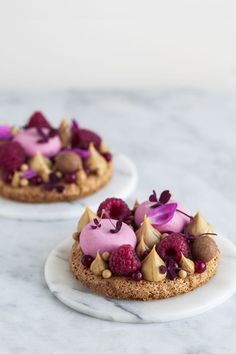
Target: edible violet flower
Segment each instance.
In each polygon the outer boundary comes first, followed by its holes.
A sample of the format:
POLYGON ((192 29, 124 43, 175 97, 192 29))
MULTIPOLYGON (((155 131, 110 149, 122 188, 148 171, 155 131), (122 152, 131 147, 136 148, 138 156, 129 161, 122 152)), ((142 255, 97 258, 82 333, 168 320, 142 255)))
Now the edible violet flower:
POLYGON ((153 209, 150 209, 149 213, 148 211, 148 216, 150 220, 152 225, 160 226, 161 225, 165 224, 170 221, 173 217, 177 207, 177 203, 168 203, 170 204, 165 204, 153 209))
POLYGON ((33 178, 37 176, 37 173, 34 171, 30 169, 25 171, 24 170, 23 175, 22 173, 23 178, 28 179, 28 180, 33 178))
POLYGON ((6 125, 0 125, 0 139, 8 140, 12 138, 14 135, 12 133, 12 129, 14 129, 10 126, 6 125))

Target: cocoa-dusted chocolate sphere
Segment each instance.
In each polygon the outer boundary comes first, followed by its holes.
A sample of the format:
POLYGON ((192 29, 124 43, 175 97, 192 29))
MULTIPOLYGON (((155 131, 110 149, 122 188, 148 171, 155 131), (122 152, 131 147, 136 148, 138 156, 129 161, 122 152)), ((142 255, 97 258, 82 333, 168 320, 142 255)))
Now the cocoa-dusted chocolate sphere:
POLYGON ((195 260, 202 260, 206 262, 208 262, 216 256, 217 250, 217 246, 215 242, 211 237, 207 236, 198 236, 200 237, 196 237, 195 241, 193 243, 191 251, 192 251, 192 255, 195 260))
POLYGON ((75 152, 71 151, 64 151, 66 152, 62 152, 57 156, 55 165, 55 169, 63 173, 71 173, 76 171, 82 168, 82 163, 81 159, 75 152))

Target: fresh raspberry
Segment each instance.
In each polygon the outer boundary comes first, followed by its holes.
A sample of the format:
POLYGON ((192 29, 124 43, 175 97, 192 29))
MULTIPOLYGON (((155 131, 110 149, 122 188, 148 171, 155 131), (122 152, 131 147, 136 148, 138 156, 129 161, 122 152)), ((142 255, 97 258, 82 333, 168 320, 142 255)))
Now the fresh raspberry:
POLYGON ((5 171, 10 172, 14 172, 19 169, 20 165, 24 163, 26 156, 24 150, 21 145, 17 142, 10 142, 0 145, 0 168, 1 168, 5 171))
POLYGON ((128 206, 122 199, 118 198, 106 198, 100 205, 98 209, 97 214, 100 218, 102 215, 103 210, 105 210, 105 215, 102 216, 105 218, 109 218, 117 220, 125 221, 129 218, 130 214, 130 210, 128 206))
POLYGON ((82 149, 88 149, 90 143, 93 143, 96 149, 99 149, 101 143, 101 139, 99 135, 98 135, 92 131, 85 129, 73 129, 71 139, 72 147, 78 147, 82 149))
POLYGON ((45 117, 40 111, 36 111, 30 118, 28 124, 27 123, 27 128, 37 127, 42 128, 51 128, 51 126, 47 119, 45 117))
POLYGON ((185 256, 187 257, 189 253, 189 247, 187 242, 184 237, 179 234, 174 234, 174 233, 167 236, 160 241, 157 246, 157 251, 160 256, 163 260, 168 260, 169 258, 173 258, 177 261, 179 261, 181 257, 181 253, 185 256))
POLYGON ((133 248, 129 245, 122 245, 117 249, 112 252, 109 259, 109 266, 111 270, 114 274, 126 276, 130 275, 135 272, 141 267, 141 263, 136 254, 133 248))

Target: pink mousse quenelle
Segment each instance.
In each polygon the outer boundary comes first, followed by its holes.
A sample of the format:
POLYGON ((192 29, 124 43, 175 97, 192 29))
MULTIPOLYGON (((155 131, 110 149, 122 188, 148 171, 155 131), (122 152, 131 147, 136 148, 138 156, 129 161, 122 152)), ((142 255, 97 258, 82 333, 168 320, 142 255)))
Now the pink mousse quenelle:
POLYGON ((59 153, 60 149, 61 149, 62 145, 61 141, 58 135, 50 136, 50 128, 41 128, 40 132, 42 133, 42 139, 39 139, 39 129, 33 127, 28 129, 22 130, 14 137, 13 141, 17 142, 23 147, 25 152, 27 156, 34 156, 39 150, 45 157, 52 157, 59 153), (46 141, 41 140, 43 139, 46 141))
POLYGON ((134 232, 126 223, 121 223, 120 229, 116 232, 115 226, 118 220, 110 219, 101 219, 97 226, 92 222, 91 222, 85 226, 80 235, 80 244, 81 248, 85 254, 89 255, 95 258, 98 251, 102 253, 106 251, 111 252, 116 249, 120 246, 124 244, 128 244, 134 248, 135 248, 137 240, 134 232), (114 232, 111 231, 114 230, 114 232))

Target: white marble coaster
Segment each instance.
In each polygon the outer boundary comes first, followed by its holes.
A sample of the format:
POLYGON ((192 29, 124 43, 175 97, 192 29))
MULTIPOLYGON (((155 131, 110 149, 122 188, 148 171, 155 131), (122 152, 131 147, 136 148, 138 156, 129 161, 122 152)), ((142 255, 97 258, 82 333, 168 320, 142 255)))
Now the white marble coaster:
POLYGON ((108 197, 115 196, 126 200, 131 194, 135 188, 137 183, 137 169, 129 158, 120 154, 115 154, 113 159, 114 163, 114 173, 112 178, 108 185, 96 193, 86 198, 76 201, 69 202, 32 204, 16 202, 2 198, 0 198, 0 217, 28 220, 59 220, 77 217, 78 218, 83 211, 85 206, 89 206, 92 210, 96 210, 101 201, 108 197))
POLYGON ((72 244, 72 239, 67 239, 56 247, 50 254, 45 265, 45 278, 51 292, 63 303, 79 312, 98 318, 113 321, 137 323, 163 322, 182 319, 202 313, 211 309, 221 304, 234 294, 236 290, 236 247, 228 240, 217 235, 217 242, 223 255, 216 276, 203 286, 189 293, 165 300, 157 300, 148 302, 134 301, 125 301, 115 300, 96 295, 86 288, 74 277, 69 268, 68 258, 72 244))

